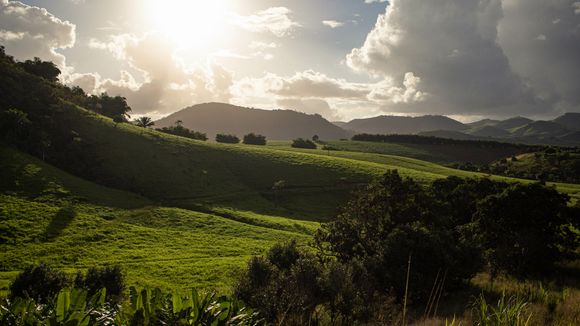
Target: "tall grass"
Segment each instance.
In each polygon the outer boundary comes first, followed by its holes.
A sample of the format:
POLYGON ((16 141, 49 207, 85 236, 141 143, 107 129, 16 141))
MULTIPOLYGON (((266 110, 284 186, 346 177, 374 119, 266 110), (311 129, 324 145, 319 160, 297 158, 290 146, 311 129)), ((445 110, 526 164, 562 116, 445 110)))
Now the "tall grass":
POLYGON ((483 326, 529 326, 533 314, 527 311, 529 304, 527 301, 517 296, 513 296, 507 297, 504 291, 495 306, 487 302, 483 294, 474 302, 474 325, 483 326))

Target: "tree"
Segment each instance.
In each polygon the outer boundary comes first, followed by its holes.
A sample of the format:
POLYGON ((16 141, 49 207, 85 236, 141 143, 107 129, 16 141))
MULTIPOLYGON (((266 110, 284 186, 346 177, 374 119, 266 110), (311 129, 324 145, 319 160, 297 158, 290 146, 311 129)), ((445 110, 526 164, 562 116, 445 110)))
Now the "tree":
POLYGON ((319 136, 318 135, 314 135, 312 138, 313 143, 314 142, 318 142, 319 140, 319 136))
POLYGON ((155 124, 150 117, 144 116, 134 120, 134 123, 138 126, 144 128, 148 128, 154 126, 155 124))
POLYGON ((35 56, 34 60, 28 60, 17 64, 21 67, 27 72, 34 75, 38 76, 52 82, 58 82, 58 76, 62 73, 55 64, 49 61, 43 61, 39 58, 35 56))
POLYGON ((549 272, 566 251, 572 250, 577 247, 577 241, 569 241, 573 235, 569 229, 569 225, 573 220, 573 213, 567 205, 569 199, 567 195, 558 193, 555 189, 546 187, 538 183, 526 185, 517 183, 498 194, 490 196, 478 204, 476 216, 478 228, 487 257, 493 273, 504 272, 518 276, 540 275, 549 272))
POLYGON ((240 142, 240 140, 237 136, 233 135, 221 134, 217 134, 215 140, 219 143, 223 143, 236 144, 240 142))
POLYGON ((341 264, 361 264, 367 271, 370 276, 368 281, 377 292, 387 293, 391 288, 398 299, 402 298, 405 292, 407 261, 411 255, 413 263, 410 276, 411 297, 420 300, 426 299, 437 274, 448 271, 447 286, 457 286, 474 275, 480 265, 478 255, 474 255, 470 243, 466 243, 445 222, 449 218, 440 215, 437 201, 417 183, 410 179, 402 179, 396 171, 391 171, 356 194, 347 204, 333 221, 323 225, 315 237, 317 245, 325 255, 335 256, 341 264))
POLYGON ((87 107, 92 110, 96 112, 106 116, 112 118, 117 122, 126 122, 130 116, 131 109, 127 103, 126 98, 119 96, 110 97, 107 93, 103 93, 98 96, 94 95, 89 97, 87 100, 87 107))
POLYGON ((266 137, 262 135, 251 133, 244 136, 243 141, 244 144, 259 145, 266 145, 266 137))

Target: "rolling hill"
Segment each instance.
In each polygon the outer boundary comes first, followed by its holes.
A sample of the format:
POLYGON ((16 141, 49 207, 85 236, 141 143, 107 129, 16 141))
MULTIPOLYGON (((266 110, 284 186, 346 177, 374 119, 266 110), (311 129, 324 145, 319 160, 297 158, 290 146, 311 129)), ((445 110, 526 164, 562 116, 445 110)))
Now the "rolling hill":
POLYGON ((318 135, 322 139, 336 139, 347 138, 351 135, 341 128, 327 121, 319 115, 310 115, 290 110, 266 110, 246 108, 222 103, 208 103, 197 105, 181 110, 155 122, 155 127, 168 127, 174 125, 177 120, 181 120, 184 127, 197 131, 206 133, 211 140, 219 133, 233 134, 239 137, 252 132, 264 135, 269 139, 284 140, 299 138, 310 138, 314 135, 318 135))
POLYGON ((553 122, 554 122, 565 127, 570 130, 576 131, 580 131, 580 113, 567 113, 553 120, 553 122))

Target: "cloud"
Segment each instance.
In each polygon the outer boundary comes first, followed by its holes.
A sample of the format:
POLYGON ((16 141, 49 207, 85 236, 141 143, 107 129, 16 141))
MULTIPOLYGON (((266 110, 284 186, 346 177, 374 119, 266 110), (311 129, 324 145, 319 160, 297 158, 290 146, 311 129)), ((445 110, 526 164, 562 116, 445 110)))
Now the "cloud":
POLYGON ((157 34, 148 34, 141 36, 131 34, 111 35, 106 41, 91 40, 88 45, 94 49, 107 51, 117 59, 127 62, 131 68, 142 74, 142 83, 137 82, 131 73, 125 71, 121 72, 121 77, 117 80, 108 79, 102 80, 98 74, 78 74, 75 79, 71 79, 71 84, 94 88, 84 90, 95 93, 105 92, 115 95, 121 95, 127 98, 129 104, 137 114, 150 113, 160 114, 167 113, 198 103, 213 101, 229 102, 231 95, 229 89, 232 84, 233 74, 221 66, 212 62, 190 66, 185 65, 175 54, 167 40, 157 34))
POLYGON ((387 0, 365 0, 365 3, 369 4, 374 3, 383 3, 389 1, 387 0))
POLYGON ((249 31, 254 32, 263 33, 268 32, 278 37, 283 37, 290 34, 294 29, 301 26, 300 24, 292 20, 290 16, 292 12, 291 10, 285 7, 273 7, 258 12, 252 15, 246 16, 235 15, 233 18, 233 23, 249 31))
POLYGON ((384 104, 382 105, 391 104, 405 104, 420 103, 426 101, 430 95, 420 90, 421 84, 421 78, 417 77, 411 72, 407 72, 405 75, 402 88, 394 85, 393 85, 391 80, 387 79, 374 85, 374 86, 368 96, 369 100, 373 100, 384 104))
POLYGON ((333 20, 324 20, 323 19, 322 24, 329 27, 333 29, 344 26, 344 23, 339 21, 333 20))
POLYGON ((49 13, 46 9, 27 5, 16 1, 0 0, 0 42, 6 47, 6 51, 10 53, 18 59, 22 60, 34 57, 39 57, 44 60, 54 61, 63 71, 66 67, 65 57, 56 51, 59 49, 64 49, 72 47, 75 43, 76 36, 75 31, 75 25, 67 21, 62 20, 49 13))
POLYGON ((516 73, 537 93, 539 97, 551 104, 554 115, 567 111, 580 111, 580 55, 580 17, 571 8, 575 4, 571 1, 515 0, 503 0, 503 18, 499 24, 498 43, 508 58, 512 69, 516 73))
POLYGON ((275 94, 287 97, 302 97, 325 98, 363 98, 368 94, 369 90, 368 85, 365 84, 351 83, 343 79, 339 79, 331 78, 322 73, 311 70, 297 73, 293 76, 288 78, 278 78, 272 83, 273 87, 269 90, 275 94))
POLYGON ((462 1, 448 0, 431 1, 413 0, 393 0, 387 8, 385 14, 380 16, 374 28, 367 37, 362 47, 354 49, 347 57, 347 64, 353 69, 385 78, 391 78, 395 84, 400 83, 405 90, 391 92, 394 100, 384 109, 398 112, 421 113, 503 114, 508 110, 518 110, 536 113, 541 112, 544 108, 542 104, 511 69, 509 61, 501 48, 497 43, 497 28, 503 14, 500 0, 466 0, 462 1), (408 73, 412 73, 413 78, 420 78, 422 91, 429 94, 428 98, 419 97, 423 101, 406 101, 409 78, 408 73))
POLYGON ((574 10, 574 12, 576 15, 580 15, 580 2, 576 2, 572 4, 572 6, 574 10))

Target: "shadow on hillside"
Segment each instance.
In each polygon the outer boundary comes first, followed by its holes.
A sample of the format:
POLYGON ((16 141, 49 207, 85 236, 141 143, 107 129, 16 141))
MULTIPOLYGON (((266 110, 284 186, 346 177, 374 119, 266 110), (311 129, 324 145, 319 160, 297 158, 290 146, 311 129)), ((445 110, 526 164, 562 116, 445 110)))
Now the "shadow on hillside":
POLYGON ((46 241, 50 241, 56 238, 61 235, 63 231, 67 228, 77 215, 76 212, 72 206, 65 206, 60 209, 53 217, 46 229, 44 233, 42 238, 46 241))

